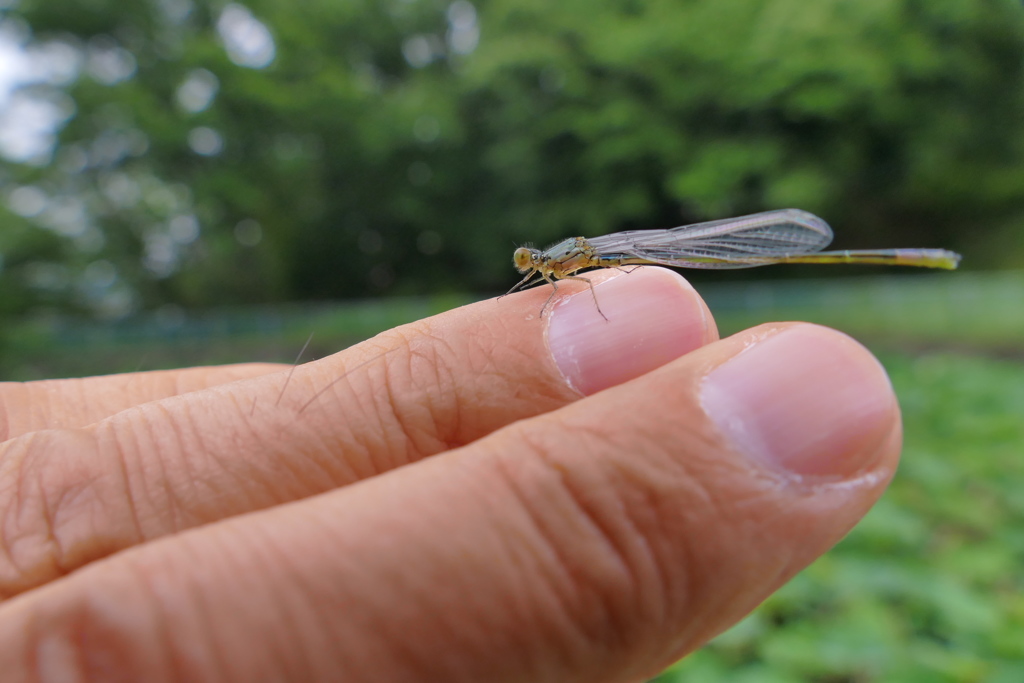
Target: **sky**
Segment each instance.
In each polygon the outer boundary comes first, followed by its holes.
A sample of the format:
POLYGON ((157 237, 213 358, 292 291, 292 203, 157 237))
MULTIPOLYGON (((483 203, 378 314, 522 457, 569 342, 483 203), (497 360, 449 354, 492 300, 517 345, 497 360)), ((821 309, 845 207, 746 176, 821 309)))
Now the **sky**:
POLYGON ((8 32, 0 31, 0 107, 5 105, 9 97, 11 89, 23 78, 27 75, 28 66, 25 62, 25 54, 14 41, 8 32))
POLYGON ((59 102, 15 92, 19 85, 42 81, 57 84, 72 77, 77 70, 74 58, 66 51, 55 45, 30 57, 23 47, 27 32, 9 20, 0 24, 0 154, 13 161, 38 162, 49 156, 56 127, 66 116, 59 102))

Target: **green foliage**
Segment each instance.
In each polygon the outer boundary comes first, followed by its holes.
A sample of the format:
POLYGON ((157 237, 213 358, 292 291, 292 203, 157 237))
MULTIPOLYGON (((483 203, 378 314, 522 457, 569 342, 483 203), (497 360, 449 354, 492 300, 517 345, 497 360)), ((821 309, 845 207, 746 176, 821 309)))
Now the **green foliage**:
POLYGON ((771 207, 798 206, 822 213, 836 226, 843 247, 940 246, 963 249, 974 263, 1019 263, 1024 202, 1024 13, 1014 0, 821 0, 740 0, 724 3, 666 0, 477 0, 406 0, 286 3, 260 0, 242 6, 184 0, 123 5, 106 0, 22 0, 0 18, 28 26, 31 46, 59 45, 82 59, 77 78, 33 85, 35 95, 59 103, 69 115, 51 161, 0 166, 5 183, 42 190, 52 205, 81 206, 81 224, 54 226, 50 210, 26 217, 65 240, 52 261, 67 271, 65 290, 32 300, 33 286, 21 284, 23 301, 82 306, 110 316, 169 303, 191 306, 502 288, 512 282, 508 260, 511 244, 640 227, 657 227, 771 207), (272 60, 249 62, 228 50, 217 28, 229 12, 251 12, 273 39, 272 60), (90 291, 86 269, 115 273, 103 292, 90 291))
POLYGON ((26 313, 31 305, 47 302, 55 289, 59 288, 66 273, 59 265, 63 245, 56 235, 41 231, 26 223, 21 217, 13 215, 0 208, 0 221, 6 228, 0 231, 0 293, 0 320, 26 313), (44 264, 49 262, 55 266, 48 270, 44 264))
POLYGON ((680 681, 788 681, 1012 682, 1024 678, 1024 577, 1019 570, 1024 559, 1024 502, 1019 491, 1024 472, 1019 445, 1024 442, 1024 364, 952 355, 929 355, 917 358, 891 355, 884 358, 903 408, 906 439, 900 471, 886 496, 843 542, 778 592, 745 621, 656 679, 661 683, 680 681))
POLYGON ((867 2, 779 0, 719 3, 583 1, 550 4, 495 0, 485 6, 501 32, 484 42, 467 70, 489 98, 504 164, 529 176, 535 192, 530 197, 537 220, 597 234, 661 216, 672 224, 680 205, 686 218, 735 214, 767 206, 799 206, 820 212, 867 243, 897 232, 902 239, 965 244, 963 226, 1020 218, 1021 195, 1005 184, 1011 174, 1019 185, 1020 138, 1003 138, 1004 127, 1021 109, 1022 17, 1016 2, 867 2))

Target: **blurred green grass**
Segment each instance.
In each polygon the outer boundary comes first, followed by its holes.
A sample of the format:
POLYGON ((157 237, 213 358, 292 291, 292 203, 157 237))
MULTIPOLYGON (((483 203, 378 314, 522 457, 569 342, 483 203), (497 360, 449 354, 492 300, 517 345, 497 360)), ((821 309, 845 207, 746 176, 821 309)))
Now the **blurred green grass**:
POLYGON ((28 381, 47 378, 82 376, 244 362, 293 362, 312 332, 312 340, 301 362, 334 353, 391 328, 436 314, 475 300, 469 296, 437 296, 313 304, 248 307, 188 313, 173 307, 110 323, 79 321, 66 317, 37 317, 7 331, 0 353, 0 370, 7 381, 28 381))
POLYGON ((960 272, 931 274, 755 282, 698 286, 715 315, 723 336, 767 320, 804 320, 837 328, 855 336, 872 348, 899 348, 916 350, 932 348, 961 349, 992 355, 1024 356, 1024 271, 960 272))
MULTIPOLYGON (((227 309, 191 314, 172 307, 112 323, 84 322, 65 317, 40 317, 6 330, 0 353, 0 371, 7 380, 25 380, 246 361, 291 362, 311 332, 314 336, 307 359, 332 353, 387 329, 477 300, 469 294, 227 309)), ((712 309, 723 336, 760 323, 779 320, 802 320, 828 325, 849 333, 876 351, 959 350, 993 356, 1024 358, 1024 272, 1007 271, 987 273, 956 272, 939 274, 727 283, 698 281, 697 288, 712 309)))

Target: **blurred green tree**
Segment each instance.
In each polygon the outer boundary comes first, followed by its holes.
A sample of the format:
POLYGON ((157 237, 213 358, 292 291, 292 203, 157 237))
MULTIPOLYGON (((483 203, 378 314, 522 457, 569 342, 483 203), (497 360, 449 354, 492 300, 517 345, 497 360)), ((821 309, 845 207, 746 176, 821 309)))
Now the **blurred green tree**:
POLYGON ((723 3, 671 0, 384 0, 236 3, 156 0, 128 5, 107 0, 8 0, 0 24, 38 65, 34 82, 14 95, 47 110, 58 132, 53 146, 11 157, 0 168, 5 187, 5 296, 22 302, 84 307, 109 316, 170 302, 188 306, 503 287, 514 280, 507 264, 512 243, 655 226, 794 205, 821 213, 837 227, 842 247, 935 246, 962 248, 978 263, 1014 263, 1024 256, 1024 12, 1015 0, 860 1, 745 0, 723 3))
MULTIPOLYGON (((957 246, 980 255, 1000 229, 1013 229, 1016 258, 1022 255, 1021 225, 1024 218, 1024 153, 1020 125, 1024 111, 1024 16, 1019 3, 1007 0, 870 2, 777 0, 747 0, 723 3, 664 0, 568 0, 558 3, 494 0, 486 4, 488 34, 473 58, 468 78, 477 85, 476 116, 490 123, 486 161, 521 193, 521 205, 542 239, 567 229, 590 233, 744 213, 768 207, 796 206, 819 212, 838 227, 841 240, 863 246, 957 246)), ((491 184, 498 196, 485 201, 499 204, 507 186, 491 184)), ((1008 252, 988 245, 989 254, 1008 252)))

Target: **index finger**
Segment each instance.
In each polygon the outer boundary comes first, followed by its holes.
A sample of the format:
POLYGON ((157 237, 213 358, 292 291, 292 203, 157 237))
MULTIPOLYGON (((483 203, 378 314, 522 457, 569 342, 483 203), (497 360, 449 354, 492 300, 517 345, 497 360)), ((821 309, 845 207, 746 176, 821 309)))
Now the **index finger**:
POLYGON ((232 365, 137 372, 114 375, 21 382, 0 382, 0 442, 38 430, 84 427, 136 405, 279 371, 287 366, 270 363, 242 363, 232 365))
POLYGON ((478 303, 395 330, 339 354, 294 369, 141 405, 80 430, 48 430, 0 445, 0 522, 15 542, 0 547, 0 596, 22 592, 115 551, 190 527, 318 494, 478 439, 510 423, 558 408, 578 398, 636 377, 718 337, 700 297, 677 275, 660 268, 629 275, 617 274, 596 288, 609 321, 603 320, 584 289, 580 306, 566 306, 542 321, 538 316, 546 291, 478 303), (600 348, 581 357, 574 353, 580 335, 600 335, 600 348), (637 332, 637 319, 665 316, 657 333, 637 332))

